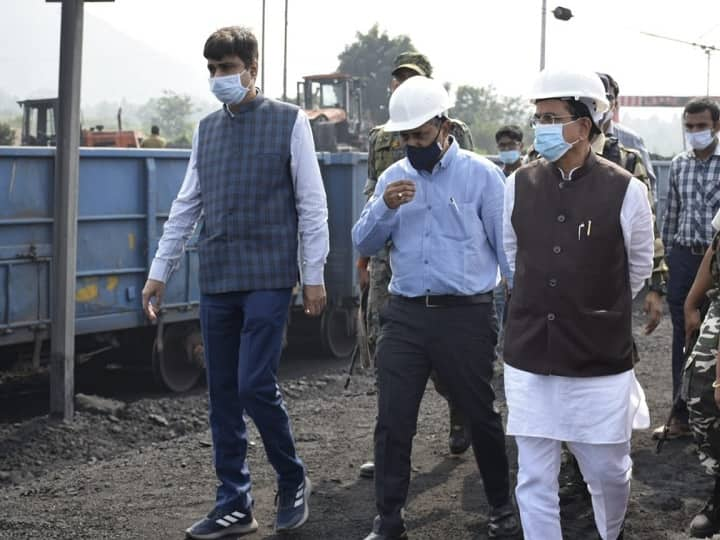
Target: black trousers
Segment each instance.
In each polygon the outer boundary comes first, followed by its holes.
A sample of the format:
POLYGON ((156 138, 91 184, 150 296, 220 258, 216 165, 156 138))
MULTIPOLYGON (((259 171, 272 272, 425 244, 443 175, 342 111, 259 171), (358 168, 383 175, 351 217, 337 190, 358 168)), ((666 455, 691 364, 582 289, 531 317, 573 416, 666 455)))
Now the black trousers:
POLYGON ((378 388, 378 416, 375 431, 375 478, 376 504, 381 520, 381 532, 393 536, 404 529, 400 512, 406 501, 410 477, 412 440, 416 432, 418 412, 430 372, 434 369, 447 388, 452 403, 460 409, 472 434, 472 445, 488 501, 493 507, 505 504, 509 499, 509 476, 504 433, 500 416, 493 406, 495 395, 491 384, 496 333, 492 321, 492 303, 460 306, 430 308, 392 297, 381 312, 382 327, 376 353, 378 388))

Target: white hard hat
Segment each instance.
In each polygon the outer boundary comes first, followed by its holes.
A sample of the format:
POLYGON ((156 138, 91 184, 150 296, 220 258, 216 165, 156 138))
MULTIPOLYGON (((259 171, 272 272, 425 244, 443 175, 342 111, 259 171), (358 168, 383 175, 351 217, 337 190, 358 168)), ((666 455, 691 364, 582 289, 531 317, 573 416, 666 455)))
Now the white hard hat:
POLYGON ((609 109, 609 104, 603 84, 596 73, 589 71, 565 69, 545 69, 536 78, 529 96, 532 104, 539 100, 569 98, 581 102, 586 105, 596 124, 601 120, 603 113, 609 109))
POLYGON ((392 93, 389 104, 389 120, 384 126, 385 131, 392 132, 412 130, 424 124, 429 120, 446 112, 450 107, 450 99, 448 93, 441 83, 435 80, 420 76, 413 76, 405 81, 392 93))

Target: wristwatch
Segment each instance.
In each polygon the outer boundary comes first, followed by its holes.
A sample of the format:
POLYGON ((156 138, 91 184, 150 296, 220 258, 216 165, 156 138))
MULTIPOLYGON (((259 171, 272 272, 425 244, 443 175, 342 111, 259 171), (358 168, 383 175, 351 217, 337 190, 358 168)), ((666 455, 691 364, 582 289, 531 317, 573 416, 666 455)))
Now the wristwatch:
POLYGON ((650 283, 648 286, 648 291, 656 292, 657 293, 661 296, 666 296, 667 293, 666 284, 663 280, 663 282, 655 283, 650 283))

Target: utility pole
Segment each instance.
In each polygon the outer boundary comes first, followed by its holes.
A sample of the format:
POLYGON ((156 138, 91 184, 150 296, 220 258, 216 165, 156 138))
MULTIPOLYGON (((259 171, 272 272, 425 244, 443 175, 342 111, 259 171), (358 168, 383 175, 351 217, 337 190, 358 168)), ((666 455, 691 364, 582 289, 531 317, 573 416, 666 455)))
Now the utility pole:
POLYGON ((59 94, 57 141, 55 159, 52 282, 50 393, 50 411, 52 416, 67 421, 72 419, 74 412, 75 305, 79 168, 80 111, 83 20, 84 0, 62 0, 59 78, 59 94))
POLYGON ((262 26, 261 49, 261 88, 264 94, 266 91, 264 82, 265 70, 265 43, 266 11, 266 1, 264 0, 262 2, 262 26))
POLYGON ((285 0, 284 32, 284 48, 283 71, 283 101, 287 101, 287 40, 288 18, 288 0, 285 0))
POLYGON ((84 1, 111 2, 115 0, 45 0, 49 3, 62 2, 58 96, 57 141, 55 153, 54 175, 53 249, 51 286, 50 373, 50 415, 68 422, 74 417, 75 309, 79 165, 81 78, 84 12, 84 1))

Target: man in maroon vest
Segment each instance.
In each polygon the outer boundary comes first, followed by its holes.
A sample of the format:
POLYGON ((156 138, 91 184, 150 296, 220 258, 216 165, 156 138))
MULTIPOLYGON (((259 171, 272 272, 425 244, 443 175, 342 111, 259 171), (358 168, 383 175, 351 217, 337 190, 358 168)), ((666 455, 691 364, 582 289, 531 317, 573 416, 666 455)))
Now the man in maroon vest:
POLYGON ((645 186, 623 169, 591 152, 590 141, 598 131, 597 123, 608 106, 603 86, 596 74, 563 70, 544 70, 536 80, 531 97, 536 108, 534 148, 544 157, 518 170, 506 180, 504 246, 510 267, 514 270, 514 288, 507 321, 504 359, 508 419, 507 432, 517 438, 519 468, 516 495, 526 540, 561 540, 558 489, 561 443, 565 441, 577 460, 591 495, 597 528, 603 540, 615 540, 621 537, 631 478, 630 439, 632 427, 650 426, 644 396, 633 372, 631 313, 632 301, 653 269, 653 222, 645 186))

